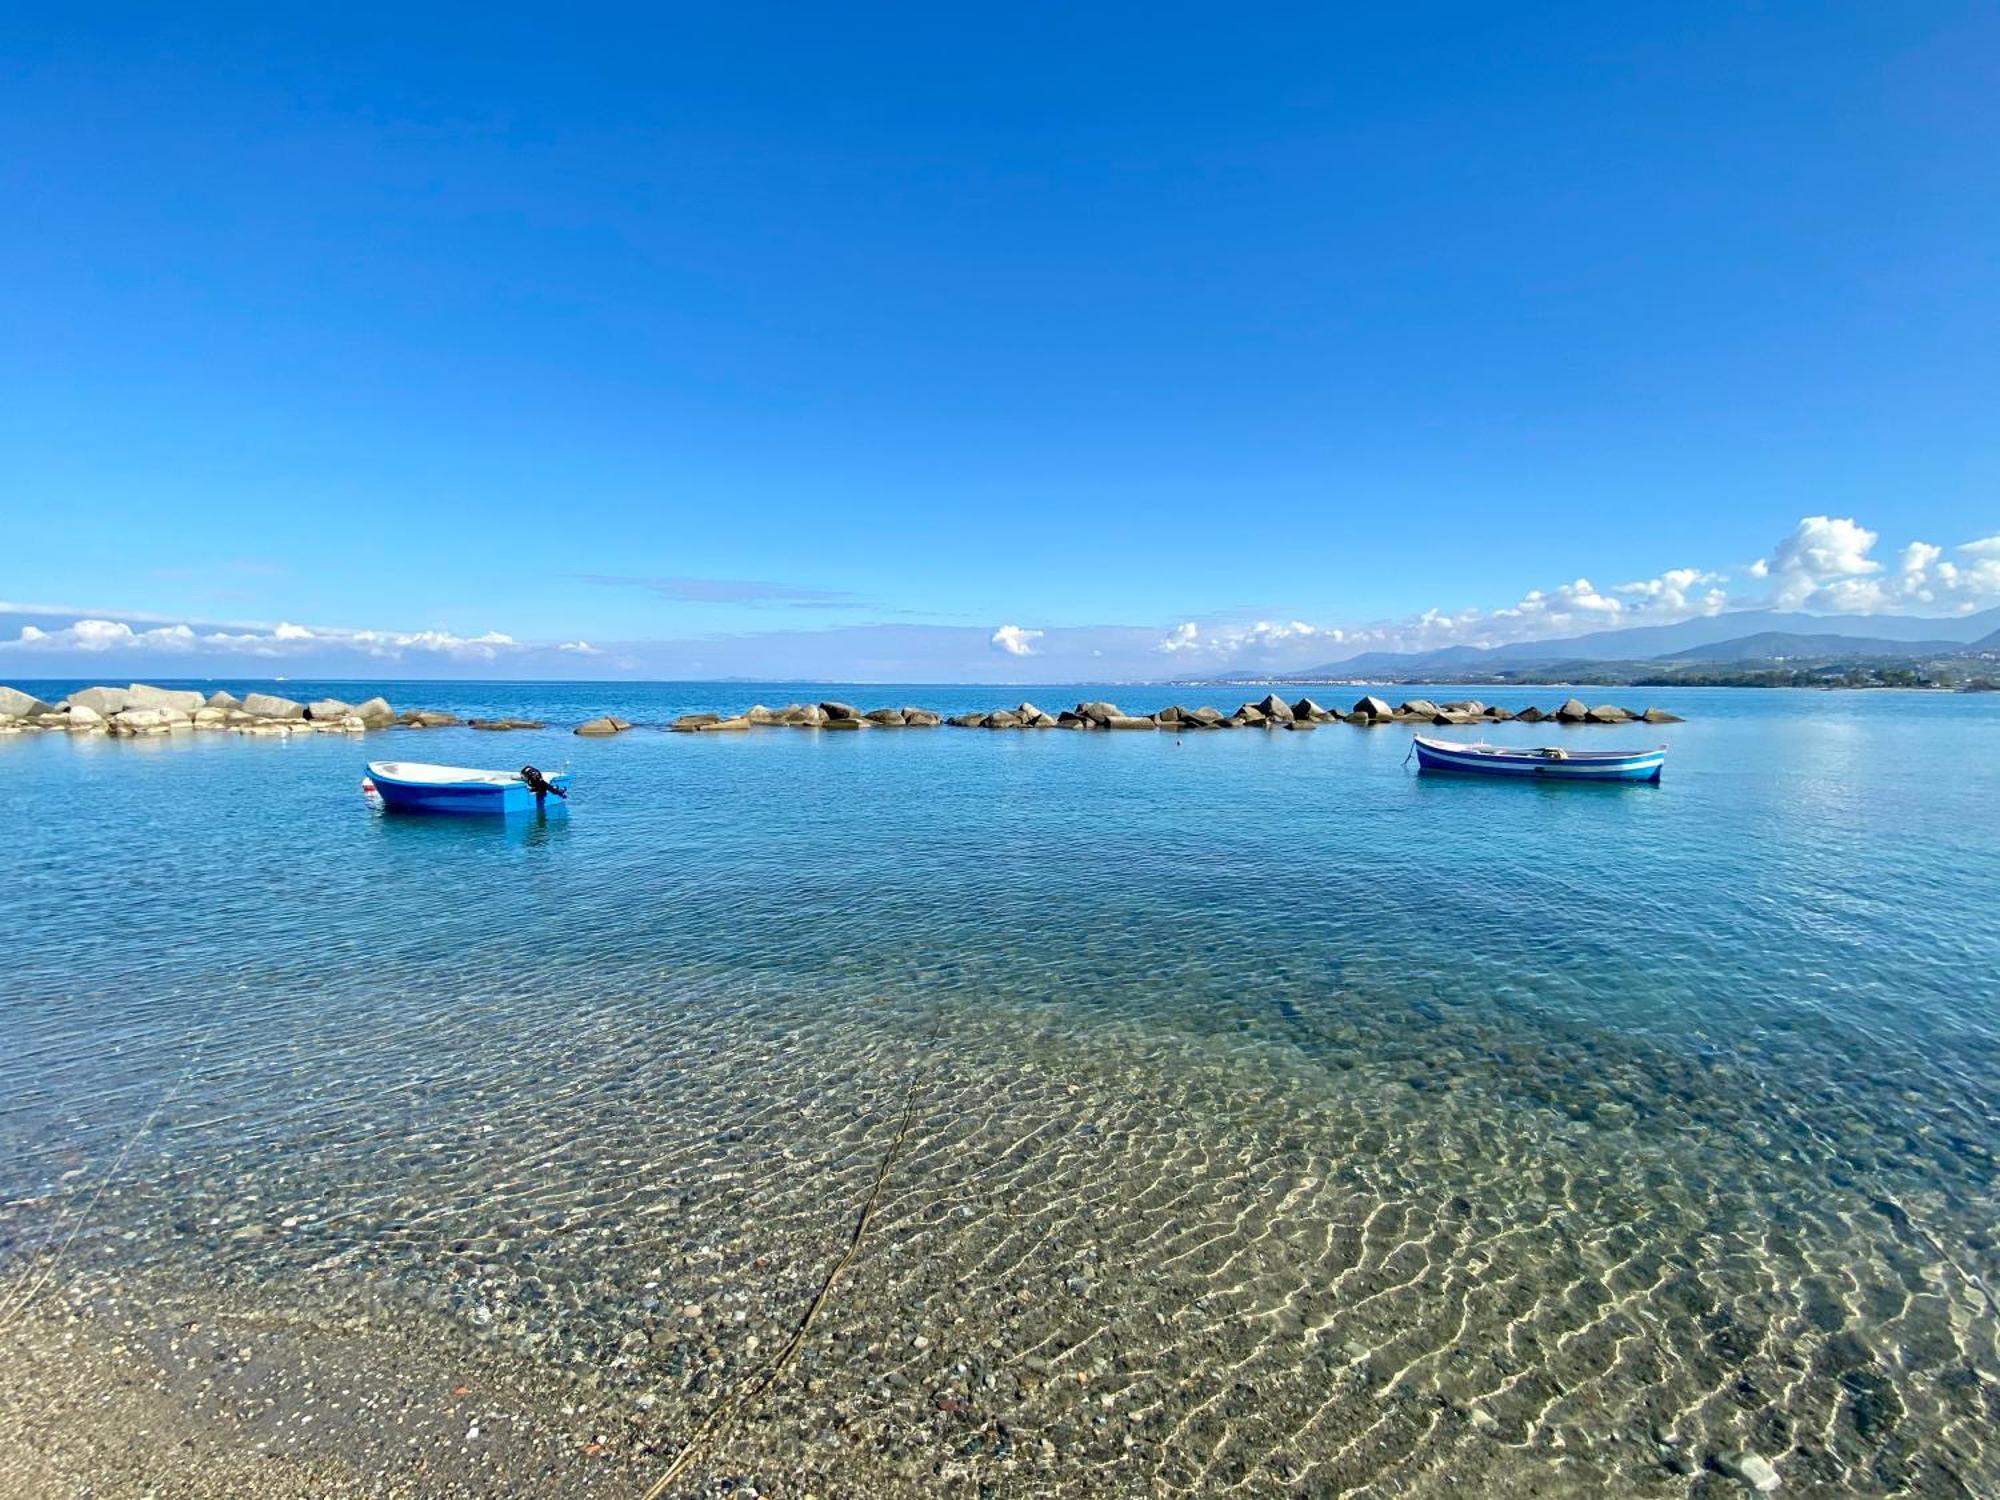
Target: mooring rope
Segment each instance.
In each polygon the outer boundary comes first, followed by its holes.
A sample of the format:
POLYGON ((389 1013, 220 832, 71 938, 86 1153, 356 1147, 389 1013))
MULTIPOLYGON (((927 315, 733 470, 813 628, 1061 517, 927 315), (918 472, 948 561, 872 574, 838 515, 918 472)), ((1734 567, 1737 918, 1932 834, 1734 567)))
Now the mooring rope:
POLYGON ((644 1494, 643 1500, 661 1500, 670 1486, 693 1466, 704 1446, 721 1433, 749 1404, 763 1396, 778 1380, 796 1356, 837 1283, 856 1256, 875 1215, 886 1180, 902 1150, 914 1119, 917 1088, 944 1027, 944 1013, 940 1011, 930 1036, 908 1079, 900 1124, 882 1159, 846 1246, 834 1263, 785 1344, 758 1375, 739 1389, 735 1396, 715 1405, 687 1439, 670 1465, 644 1494))

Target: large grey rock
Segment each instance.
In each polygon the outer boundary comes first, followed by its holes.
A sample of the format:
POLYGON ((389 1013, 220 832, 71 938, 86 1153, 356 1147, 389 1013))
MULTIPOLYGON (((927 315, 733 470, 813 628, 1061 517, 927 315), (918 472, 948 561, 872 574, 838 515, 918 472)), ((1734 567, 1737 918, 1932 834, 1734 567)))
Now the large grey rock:
POLYGON ((610 716, 600 716, 576 726, 572 733, 581 736, 611 736, 631 727, 627 722, 610 716))
POLYGON ((135 682, 127 688, 127 708, 156 709, 189 717, 205 705, 204 694, 193 690, 171 690, 135 682))
POLYGON ((704 712, 686 714, 678 717, 668 726, 672 732, 695 732, 721 721, 718 714, 704 712))
POLYGON ((1153 718, 1127 715, 1118 715, 1105 720, 1103 727, 1113 730, 1156 730, 1160 727, 1153 718))
POLYGON ((1367 695, 1357 700, 1350 712, 1370 720, 1385 721, 1392 718, 1394 711, 1385 700, 1377 696, 1367 695))
POLYGON ((87 707, 106 719, 123 711, 128 705, 128 695, 124 689, 101 686, 94 686, 71 693, 66 701, 71 704, 87 707))
POLYGON ((785 710, 782 717, 786 725, 796 727, 822 727, 829 719, 823 707, 815 705, 791 705, 785 710))
POLYGON ((952 727, 982 727, 987 714, 976 712, 968 712, 949 717, 945 722, 952 727))
POLYGON ((1200 724, 1205 727, 1215 727, 1221 724, 1224 717, 1220 711, 1210 706, 1204 706, 1183 714, 1183 722, 1200 724))
POLYGON ((245 696, 242 703, 243 710, 258 717, 289 720, 304 718, 305 707, 295 701, 272 694, 254 692, 245 696))
POLYGON ((1532 705, 1519 711, 1514 717, 1516 722, 1528 723, 1532 724, 1540 722, 1548 716, 1538 707, 1532 705))
POLYGON ((1293 709, 1273 691, 1255 705, 1266 718, 1280 722, 1288 722, 1294 718, 1293 709))
POLYGON ((108 726, 111 733, 119 735, 137 735, 167 733, 181 716, 170 710, 155 708, 135 708, 124 710, 111 717, 108 726))
POLYGON ((1314 722, 1319 722, 1328 716, 1327 711, 1314 700, 1309 697, 1302 697, 1291 705, 1293 718, 1314 722))
POLYGON ((834 701, 826 701, 818 705, 827 721, 859 721, 863 718, 861 712, 851 705, 834 701))
POLYGON ((1186 717, 1186 712, 1180 705, 1169 705, 1156 711, 1152 716, 1161 727, 1175 727, 1186 717))
POLYGON ((871 722, 884 727, 905 727, 906 717, 902 708, 888 707, 868 711, 864 716, 871 722))
POLYGON ((1648 707, 1640 717, 1643 722, 1650 724, 1662 724, 1683 722, 1682 717, 1654 707, 1648 707))
POLYGON ((1265 721, 1265 716, 1259 707, 1247 703, 1240 706, 1232 717, 1241 725, 1254 727, 1262 725, 1265 721))
POLYGON ((396 714, 392 707, 384 698, 376 696, 358 705, 353 710, 353 715, 361 720, 365 726, 371 729, 387 727, 395 722, 396 714))
POLYGON ((936 712, 920 708, 904 707, 903 711, 905 727, 937 727, 941 722, 941 718, 936 712))
POLYGON ((305 711, 305 716, 310 720, 336 722, 355 713, 355 707, 341 700, 328 698, 309 703, 305 711))
POLYGON ((86 705, 72 703, 66 716, 68 728, 80 730, 95 728, 104 724, 105 717, 96 710, 86 705))
POLYGON ((203 706, 228 711, 241 709, 242 701, 226 690, 217 690, 208 697, 203 706))
POLYGON ((1432 700, 1421 698, 1407 700, 1396 709, 1397 716, 1427 719, 1433 719, 1440 710, 1440 706, 1432 700))
POLYGON ((1600 705, 1589 710, 1585 720, 1590 723, 1601 724, 1628 723, 1636 717, 1624 708, 1613 705, 1600 705))
POLYGON ((981 721, 981 727, 989 729, 1009 729, 1021 727, 1022 721, 1018 715, 1008 710, 1002 709, 989 712, 981 721))
POLYGON ((23 717, 33 714, 41 714, 51 711, 52 705, 25 692, 9 686, 0 686, 0 717, 12 716, 23 717))
POLYGON ((1104 701, 1080 702, 1073 711, 1079 717, 1099 727, 1105 726, 1112 718, 1126 717, 1117 705, 1104 701))
POLYGON ((405 711, 398 716, 398 722, 406 727, 424 729, 457 726, 464 722, 460 716, 445 711, 414 709, 405 711))
POLYGON ((1485 705, 1482 700, 1470 699, 1454 701, 1441 705, 1442 712, 1459 713, 1477 717, 1485 712, 1485 705))
POLYGON ((756 704, 746 710, 742 716, 749 720, 754 725, 774 725, 782 723, 783 716, 781 711, 774 710, 762 704, 756 704))
MULTIPOLYGON (((713 732, 723 732, 746 731, 754 727, 751 721, 745 716, 740 716, 718 719, 698 726, 698 732, 706 733, 713 732)), ((849 727, 859 727, 858 721, 849 727)))
POLYGON ((867 719, 859 717, 839 718, 829 716, 820 727, 825 730, 856 731, 873 727, 867 719))
POLYGON ((1554 712, 1553 717, 1562 722, 1576 723, 1586 721, 1590 710, 1579 698, 1571 697, 1563 702, 1554 712))

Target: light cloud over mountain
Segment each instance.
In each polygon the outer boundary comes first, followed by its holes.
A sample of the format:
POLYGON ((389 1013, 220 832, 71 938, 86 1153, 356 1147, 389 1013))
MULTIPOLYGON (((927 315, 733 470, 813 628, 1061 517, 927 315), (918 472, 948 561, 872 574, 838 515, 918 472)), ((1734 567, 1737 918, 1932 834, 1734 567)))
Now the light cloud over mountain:
MULTIPOLYGON (((872 680, 1135 678, 1297 670, 1375 650, 1418 651, 1453 645, 1494 646, 1638 625, 1663 625, 1731 610, 1772 607, 1826 615, 1905 613, 1950 617, 2000 602, 2000 534, 1949 546, 1914 539, 1883 557, 1880 535, 1852 517, 1805 516, 1760 559, 1730 567, 1683 567, 1601 587, 1586 576, 1524 592, 1509 605, 1425 609, 1391 621, 1317 623, 1300 617, 1189 616, 1169 624, 916 626, 889 620, 807 629, 749 630, 640 641, 523 640, 500 630, 341 628, 296 624, 209 624, 154 614, 0 603, 0 676, 114 675, 112 660, 137 671, 189 676, 297 673, 451 675, 802 676, 872 680)), ((836 603, 833 592, 726 580, 603 578, 706 602, 803 604, 813 597, 836 603)))

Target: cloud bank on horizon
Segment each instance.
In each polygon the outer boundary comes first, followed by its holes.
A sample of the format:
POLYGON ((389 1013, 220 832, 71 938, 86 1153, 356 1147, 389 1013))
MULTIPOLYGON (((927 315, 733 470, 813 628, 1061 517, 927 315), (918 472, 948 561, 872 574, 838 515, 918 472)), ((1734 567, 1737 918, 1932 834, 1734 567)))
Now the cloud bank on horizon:
MULTIPOLYGON (((1373 651, 1425 651, 1453 645, 1494 646, 1762 608, 1851 616, 1905 613, 1950 618, 2000 602, 2000 533, 1949 547, 1911 540, 1886 560, 1876 556, 1880 536, 1853 518, 1806 516, 1761 559, 1725 568, 1679 567, 1601 589, 1586 578, 1527 591, 1511 606, 1424 610, 1396 620, 1346 625, 1196 616, 1168 625, 1032 626, 1010 621, 992 627, 863 623, 810 630, 779 630, 652 641, 521 641, 506 633, 209 623, 128 612, 0 602, 0 615, 20 620, 11 639, 0 635, 0 675, 59 677, 89 675, 113 663, 159 675, 288 675, 646 677, 748 676, 810 680, 1027 680, 1037 675, 1117 679, 1306 669, 1373 651)), ((650 588, 684 599, 753 597, 777 604, 834 596, 825 591, 731 580, 600 578, 594 582, 650 588)))

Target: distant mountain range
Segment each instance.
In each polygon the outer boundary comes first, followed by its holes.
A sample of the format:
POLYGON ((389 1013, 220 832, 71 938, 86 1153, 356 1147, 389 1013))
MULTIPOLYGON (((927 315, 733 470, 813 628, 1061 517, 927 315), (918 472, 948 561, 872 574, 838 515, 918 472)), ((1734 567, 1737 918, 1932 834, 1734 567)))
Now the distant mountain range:
POLYGON ((1634 627, 1488 648, 1457 646, 1426 652, 1366 652, 1287 675, 1299 677, 1421 676, 1428 673, 1496 674, 1571 663, 1612 662, 1740 662, 1808 658, 1922 658, 2000 650, 2000 606, 1979 613, 1946 619, 1911 616, 1818 616, 1795 611, 1753 610, 1701 617, 1669 625, 1634 627))

